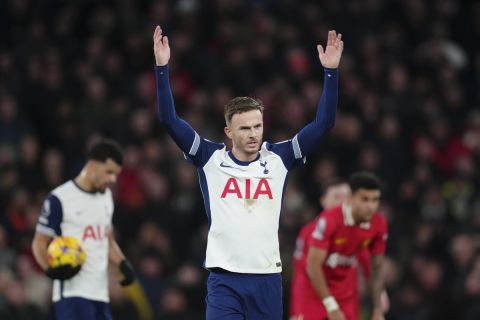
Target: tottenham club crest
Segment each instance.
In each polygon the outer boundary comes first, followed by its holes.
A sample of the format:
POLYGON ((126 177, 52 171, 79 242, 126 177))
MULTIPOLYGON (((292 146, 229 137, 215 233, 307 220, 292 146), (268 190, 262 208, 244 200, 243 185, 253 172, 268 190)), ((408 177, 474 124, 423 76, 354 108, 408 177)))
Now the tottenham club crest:
POLYGON ((260 165, 264 168, 263 174, 264 172, 265 175, 269 173, 269 171, 266 166, 267 166, 267 161, 264 162, 260 161, 260 165))

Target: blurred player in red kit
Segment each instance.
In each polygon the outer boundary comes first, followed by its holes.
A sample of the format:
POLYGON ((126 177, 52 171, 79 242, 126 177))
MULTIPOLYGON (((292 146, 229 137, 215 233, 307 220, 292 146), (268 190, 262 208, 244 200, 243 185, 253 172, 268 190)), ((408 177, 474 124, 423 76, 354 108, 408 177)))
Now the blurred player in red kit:
MULTIPOLYGON (((311 221, 302 227, 296 239, 296 244, 293 256, 293 275, 291 287, 290 312, 290 316, 294 319, 298 314, 296 305, 302 292, 306 286, 310 287, 310 281, 306 272, 307 257, 309 246, 308 242, 311 235, 315 228, 321 213, 311 221)), ((321 187, 319 202, 323 210, 327 210, 340 205, 347 199, 351 192, 350 187, 346 181, 338 179, 334 179, 321 187)))
POLYGON ((305 243, 307 248, 300 248, 297 243, 296 257, 307 256, 302 262, 295 261, 295 274, 292 289, 291 320, 359 320, 359 305, 357 273, 358 257, 366 249, 371 257, 371 270, 370 283, 373 305, 372 320, 378 320, 383 319, 381 296, 383 289, 383 280, 380 273, 387 240, 387 221, 378 211, 380 196, 380 183, 377 177, 370 173, 360 172, 353 175, 349 180, 351 193, 343 204, 326 210, 314 221, 314 227, 310 226, 303 229, 299 239, 305 243))

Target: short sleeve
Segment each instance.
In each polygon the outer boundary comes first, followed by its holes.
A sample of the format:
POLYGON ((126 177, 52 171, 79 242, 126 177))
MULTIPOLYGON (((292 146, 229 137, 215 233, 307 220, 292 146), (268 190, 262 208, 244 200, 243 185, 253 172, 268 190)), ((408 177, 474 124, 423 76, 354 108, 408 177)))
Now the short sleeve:
POLYGON ((222 143, 216 143, 200 137, 196 132, 195 134, 195 138, 191 148, 188 154, 184 153, 185 158, 192 163, 197 167, 203 167, 208 161, 212 155, 216 150, 222 149, 226 146, 222 143))
POLYGON ((271 151, 279 155, 283 162, 285 166, 289 171, 297 167, 305 164, 306 160, 305 156, 301 152, 299 144, 297 134, 293 139, 273 144, 267 143, 267 150, 271 151))
POLYGON ((332 238, 335 230, 334 222, 329 216, 325 215, 320 217, 319 218, 316 225, 314 230, 311 235, 309 239, 309 245, 316 247, 316 248, 328 250, 332 238))
POLYGON ((59 199, 54 194, 50 194, 43 204, 40 217, 36 227, 36 230, 39 232, 47 235, 53 237, 61 235, 61 228, 60 228, 63 217, 63 211, 61 203, 59 199))
POLYGON ((369 250, 372 256, 384 254, 386 249, 386 245, 388 237, 388 227, 386 219, 382 216, 381 216, 378 222, 380 222, 378 224, 377 231, 372 240, 369 250))

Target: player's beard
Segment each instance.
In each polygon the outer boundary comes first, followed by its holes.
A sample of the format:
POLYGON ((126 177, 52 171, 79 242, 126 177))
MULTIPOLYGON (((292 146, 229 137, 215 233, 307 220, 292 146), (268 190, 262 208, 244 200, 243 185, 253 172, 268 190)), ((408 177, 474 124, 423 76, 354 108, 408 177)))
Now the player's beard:
POLYGON ((97 192, 104 193, 108 187, 107 185, 103 185, 97 188, 97 192))
POLYGON ((251 140, 246 143, 244 149, 245 153, 250 154, 255 154, 259 151, 260 147, 260 141, 256 139, 252 140, 251 140), (248 143, 252 143, 253 141, 255 144, 253 146, 248 143))
POLYGON ((370 222, 372 220, 374 213, 374 212, 368 212, 363 215, 362 214, 362 219, 363 221, 361 222, 370 222))
POLYGON ((108 187, 108 184, 106 183, 102 183, 98 177, 99 176, 95 173, 93 173, 92 179, 94 183, 94 192, 97 192, 104 193, 108 187))

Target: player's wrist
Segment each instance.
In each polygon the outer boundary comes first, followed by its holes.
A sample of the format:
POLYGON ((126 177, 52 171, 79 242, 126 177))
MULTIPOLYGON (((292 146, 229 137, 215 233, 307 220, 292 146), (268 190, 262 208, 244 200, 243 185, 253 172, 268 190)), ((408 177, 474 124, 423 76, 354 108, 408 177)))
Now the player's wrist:
POLYGON ((329 296, 325 298, 322 301, 323 304, 328 313, 330 313, 334 311, 339 310, 339 306, 336 300, 333 296, 329 296))

